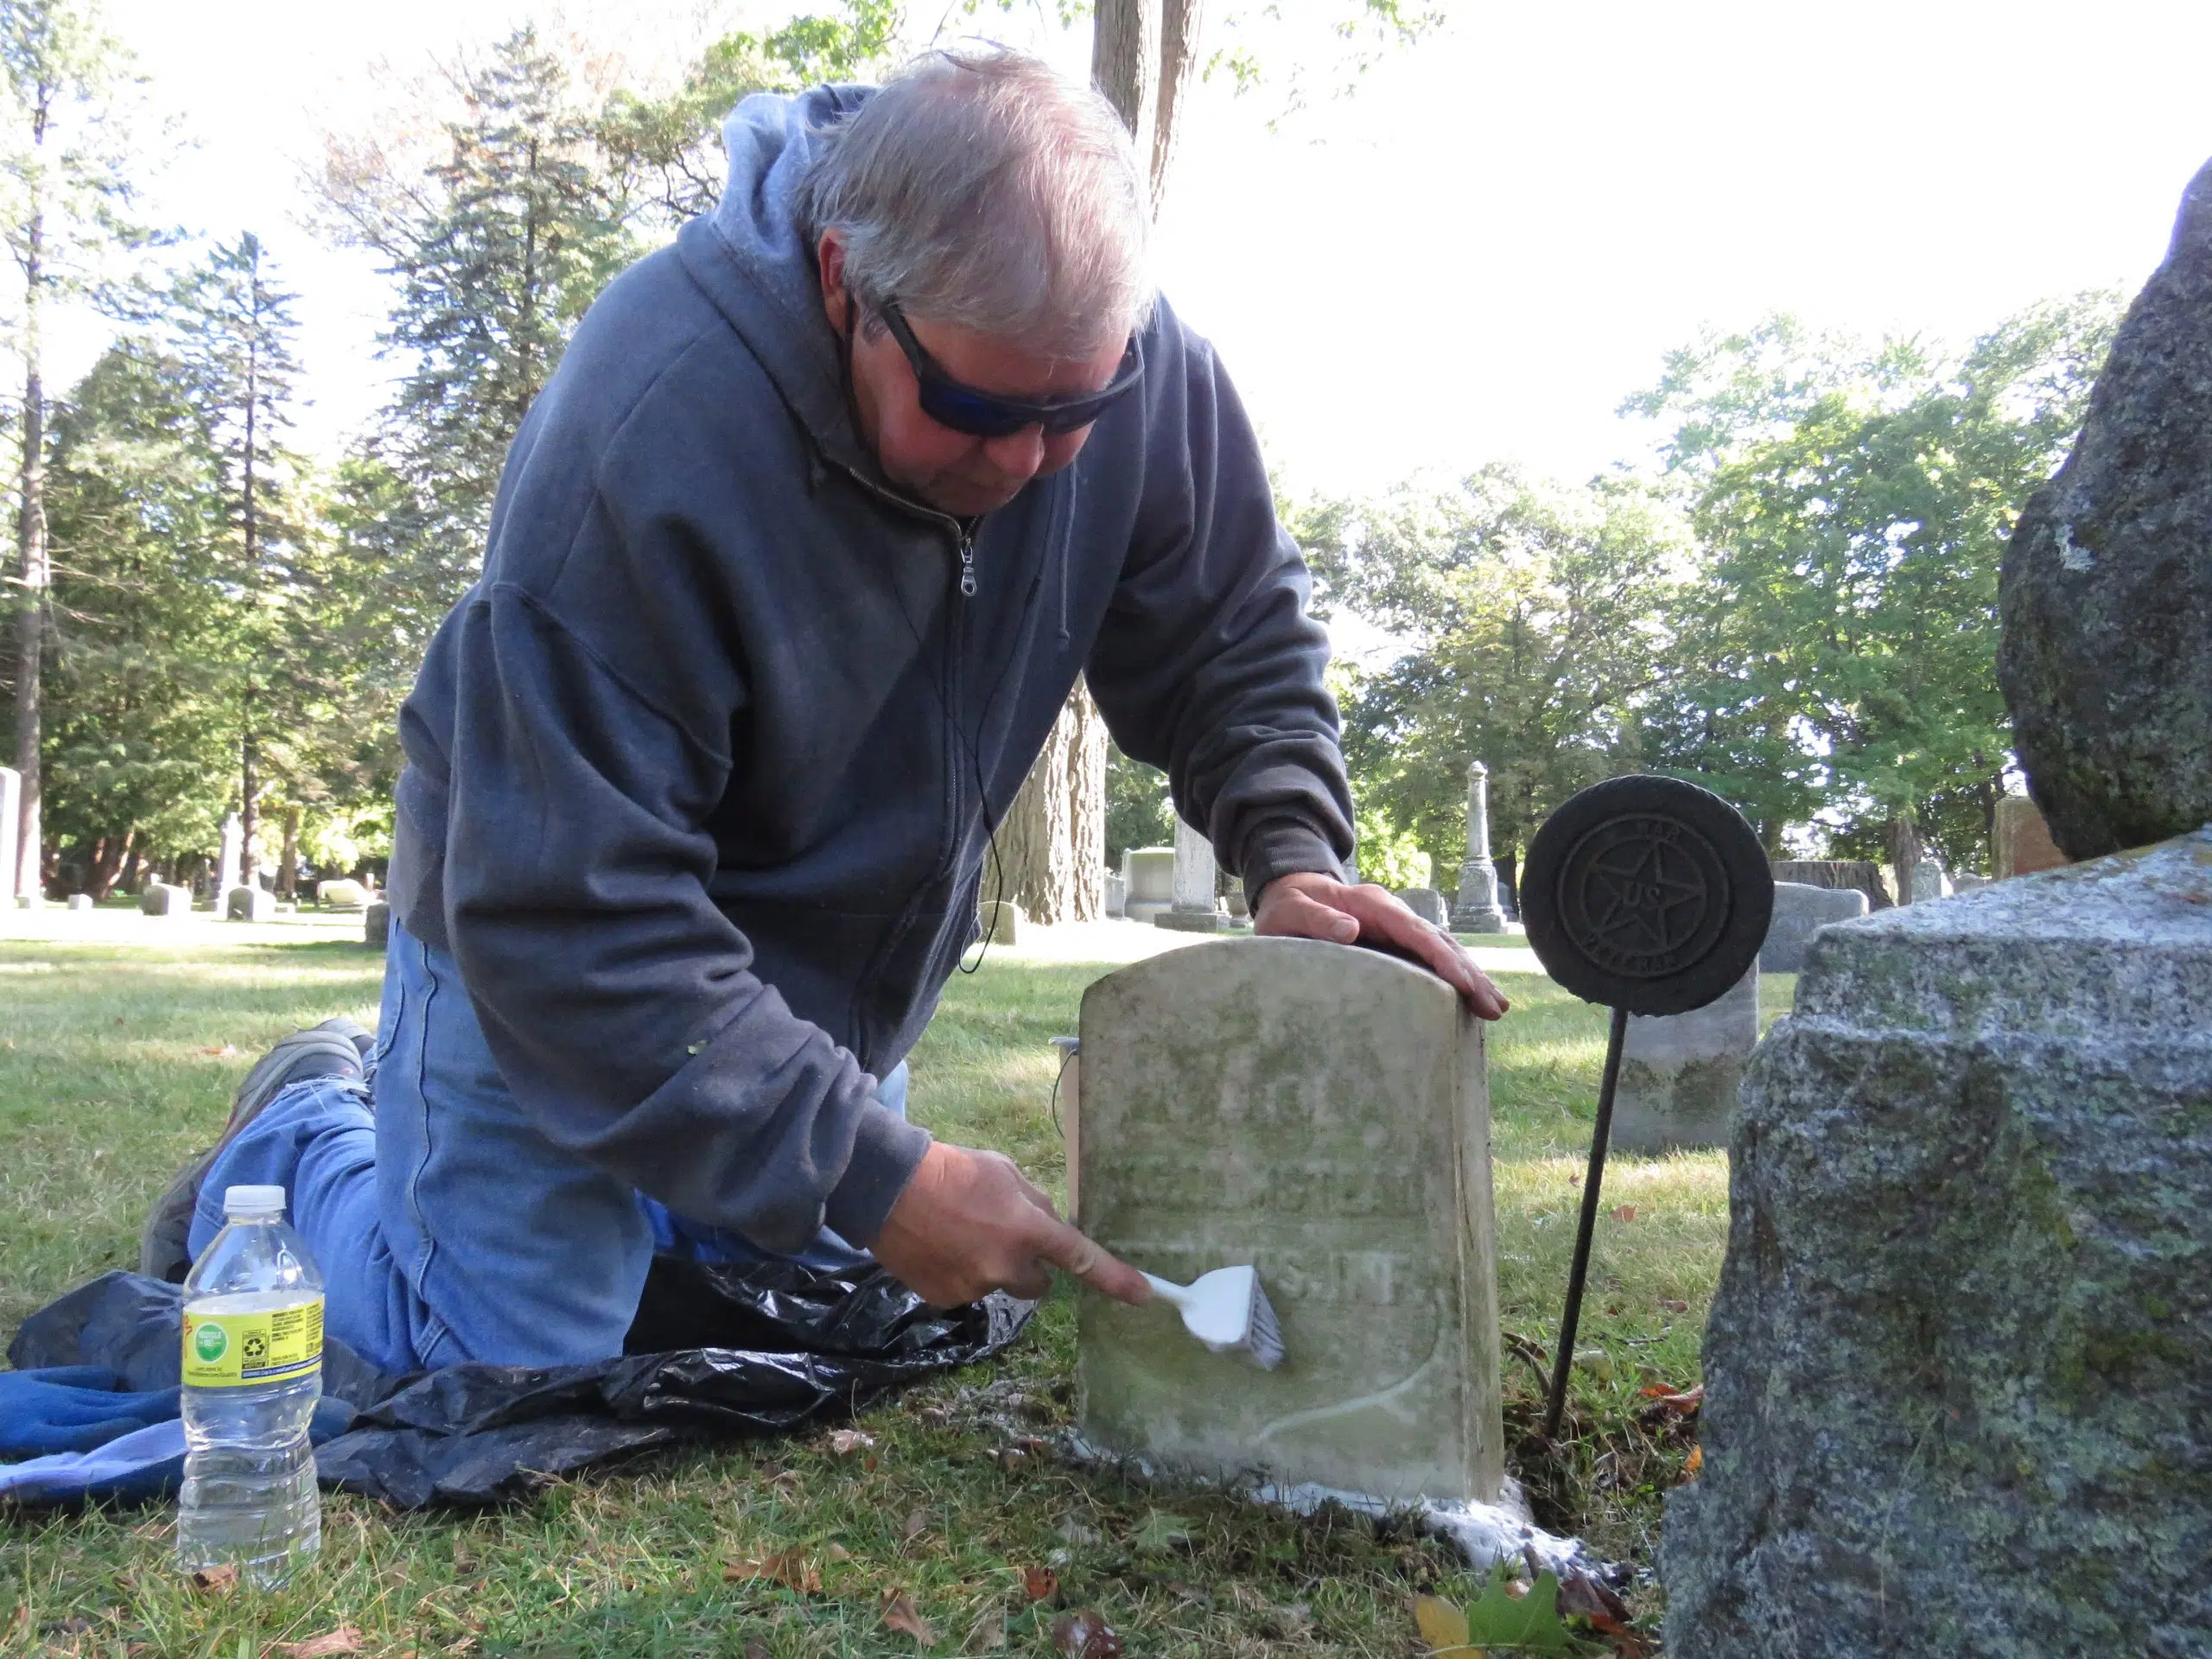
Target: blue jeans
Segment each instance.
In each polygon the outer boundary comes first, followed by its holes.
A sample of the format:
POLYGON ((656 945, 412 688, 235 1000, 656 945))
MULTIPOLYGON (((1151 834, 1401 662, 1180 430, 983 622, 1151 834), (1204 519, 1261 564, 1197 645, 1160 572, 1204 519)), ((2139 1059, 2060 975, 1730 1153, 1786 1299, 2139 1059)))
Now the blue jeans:
MULTIPOLYGON (((280 1184, 289 1192, 290 1215, 325 1277, 329 1332, 390 1374, 471 1361, 536 1366, 583 1363, 620 1354, 656 1249, 706 1260, 764 1259, 737 1235, 687 1221, 540 1135, 507 1089, 484 1039, 452 957, 410 937, 396 922, 391 928, 379 1029, 370 1079, 315 1077, 289 1086, 222 1152, 200 1187, 189 1244, 195 1258, 222 1224, 222 1192, 232 1184, 280 1184)), ((825 1229, 798 1259, 830 1270, 859 1267, 873 1259, 825 1229)), ((902 1062, 877 1087, 882 1103, 904 1115, 908 1073, 902 1062)))

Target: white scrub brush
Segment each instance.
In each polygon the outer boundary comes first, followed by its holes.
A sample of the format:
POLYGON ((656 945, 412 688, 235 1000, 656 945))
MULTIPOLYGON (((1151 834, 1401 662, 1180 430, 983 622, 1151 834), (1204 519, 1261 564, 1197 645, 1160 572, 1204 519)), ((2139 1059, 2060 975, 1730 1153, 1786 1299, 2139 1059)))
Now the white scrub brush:
POLYGON ((1189 1332, 1214 1352, 1246 1351, 1262 1369, 1273 1370, 1283 1361, 1285 1351, 1277 1319, 1260 1285, 1255 1266, 1224 1268, 1206 1274, 1185 1288, 1146 1273, 1143 1276, 1156 1295, 1178 1309, 1189 1332))

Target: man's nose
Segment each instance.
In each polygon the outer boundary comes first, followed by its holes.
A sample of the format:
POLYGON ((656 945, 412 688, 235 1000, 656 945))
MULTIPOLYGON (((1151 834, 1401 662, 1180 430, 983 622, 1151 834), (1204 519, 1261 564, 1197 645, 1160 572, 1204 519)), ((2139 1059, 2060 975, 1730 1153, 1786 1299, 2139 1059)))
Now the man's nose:
POLYGON ((1046 439, 1041 424, 1032 424, 1007 435, 986 441, 983 449, 995 467, 1010 478, 1027 480, 1040 470, 1045 458, 1046 439))

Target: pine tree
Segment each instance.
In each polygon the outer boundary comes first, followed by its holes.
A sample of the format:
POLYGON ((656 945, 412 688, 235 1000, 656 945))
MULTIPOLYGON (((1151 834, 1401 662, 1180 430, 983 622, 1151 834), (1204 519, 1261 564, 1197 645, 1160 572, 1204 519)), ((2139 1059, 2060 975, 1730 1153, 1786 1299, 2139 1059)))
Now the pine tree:
POLYGON ((39 892, 43 860, 41 679, 49 626, 48 593, 52 582, 45 498, 48 443, 42 330, 50 305, 68 296, 109 299, 117 287, 118 256, 152 239, 132 219, 137 175, 145 162, 130 131, 138 83, 124 48, 99 29, 96 15, 86 0, 0 0, 0 70, 9 95, 0 165, 0 230, 21 279, 18 347, 23 370, 17 523, 16 652, 13 670, 16 722, 16 766, 22 776, 19 869, 0 874, 0 893, 39 892))

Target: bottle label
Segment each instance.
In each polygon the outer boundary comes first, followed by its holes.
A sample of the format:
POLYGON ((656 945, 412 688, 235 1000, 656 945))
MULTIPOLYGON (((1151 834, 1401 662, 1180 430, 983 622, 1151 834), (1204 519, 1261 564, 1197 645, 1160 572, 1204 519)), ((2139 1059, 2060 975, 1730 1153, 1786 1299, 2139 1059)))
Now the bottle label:
POLYGON ((297 1380, 319 1370, 321 1357, 325 1300, 319 1296, 307 1301, 273 1309, 214 1314, 185 1312, 183 1318, 182 1383, 190 1388, 243 1387, 297 1380))

